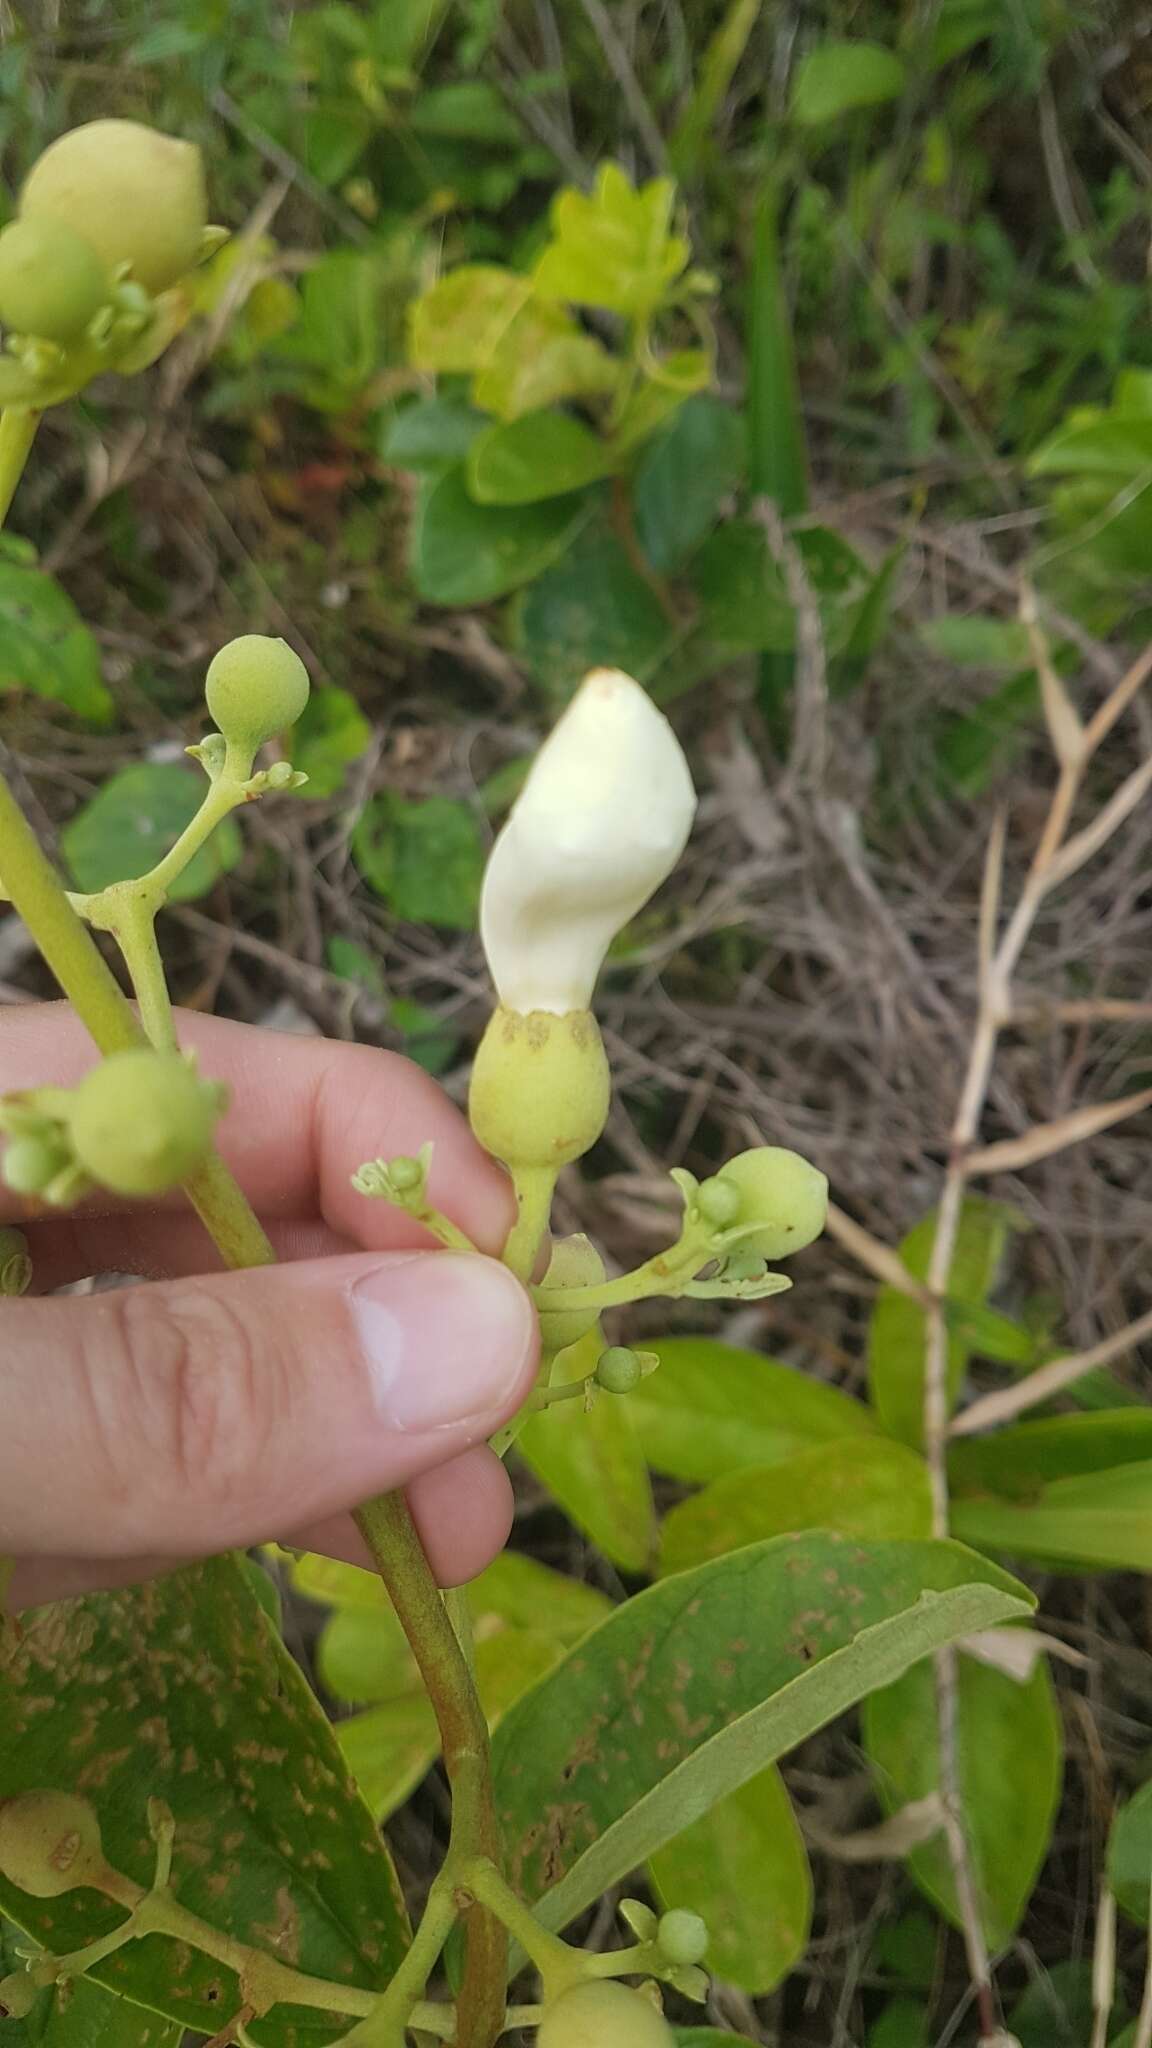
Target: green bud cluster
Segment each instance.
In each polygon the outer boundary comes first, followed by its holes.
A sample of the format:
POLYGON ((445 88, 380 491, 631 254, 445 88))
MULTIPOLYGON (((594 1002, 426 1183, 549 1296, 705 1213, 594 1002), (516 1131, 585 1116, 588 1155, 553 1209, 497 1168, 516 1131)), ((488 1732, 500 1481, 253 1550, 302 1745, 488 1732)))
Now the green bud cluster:
POLYGON ((225 1097, 220 1085, 203 1081, 181 1054, 138 1048, 115 1054, 87 1075, 70 1098, 68 1126, 76 1161, 101 1186, 128 1197, 157 1195, 187 1179, 208 1154, 225 1097))
POLYGON ((581 1982, 547 2006, 538 2032, 538 2048, 672 2048, 673 2036, 662 2016, 646 1998, 618 1983, 606 1980, 581 1982))
POLYGON ((30 1791, 0 1805, 0 1875, 33 1898, 51 1898, 81 1887, 99 1888, 107 1870, 98 1819, 89 1802, 75 1795, 52 1790, 30 1791))
POLYGON ((698 1197, 704 1215, 725 1229, 741 1230, 740 1253, 775 1262, 809 1245, 823 1230, 827 1216, 828 1184, 825 1176, 797 1153, 783 1148, 761 1147, 744 1152, 728 1163, 714 1179, 703 1184, 698 1197))
POLYGON ((229 748, 250 759, 265 742, 297 721, 307 704, 310 686, 304 663, 283 639, 252 634, 241 636, 224 646, 213 659, 207 674, 205 692, 208 709, 229 748))
POLYGON ((83 242, 109 273, 126 274, 149 295, 164 292, 187 274, 200 258, 207 221, 207 203, 202 159, 198 147, 129 120, 108 119, 90 122, 63 135, 44 152, 31 169, 19 196, 19 218, 39 226, 61 223, 83 242))

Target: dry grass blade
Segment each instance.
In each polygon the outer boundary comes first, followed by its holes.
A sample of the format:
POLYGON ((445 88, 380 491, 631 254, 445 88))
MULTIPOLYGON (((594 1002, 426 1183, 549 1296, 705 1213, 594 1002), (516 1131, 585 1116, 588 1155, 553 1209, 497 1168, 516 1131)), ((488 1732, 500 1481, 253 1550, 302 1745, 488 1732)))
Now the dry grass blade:
POLYGON ((1053 857, 1045 881, 1046 888, 1055 887, 1074 873, 1104 845, 1135 808, 1152 785, 1152 755, 1129 775, 1090 824, 1066 842, 1053 857))
POLYGON ((1048 640, 1039 623, 1034 587, 1027 580, 1021 585, 1020 618, 1025 626, 1040 682, 1042 702, 1052 747, 1058 761, 1064 765, 1080 758, 1084 745, 1084 725, 1052 663, 1048 640))
POLYGON ((804 1833, 813 1846, 839 1862, 860 1863, 902 1859, 942 1830, 945 1824, 945 1813, 939 1794, 934 1792, 904 1807, 880 1824, 845 1835, 838 1835, 819 1828, 808 1815, 803 1818, 804 1833))
POLYGON ((1152 645, 1150 645, 1121 678, 1089 722, 1084 732, 1084 751, 1087 756, 1097 749, 1152 672, 1152 645))
POLYGON ((982 878, 978 936, 978 954, 981 985, 987 991, 992 984, 1003 883, 1003 875, 1007 825, 1007 813, 1001 810, 996 813, 989 836, 982 878))
POLYGON ((1106 1884, 1101 1893, 1097 1915, 1092 1967, 1093 2027, 1090 2048, 1107 2048, 1109 2024, 1115 1996, 1116 1942, 1116 1899, 1106 1884))
POLYGON ((1035 1127, 1017 1138, 994 1143, 969 1154, 964 1167, 967 1176, 1002 1171, 1014 1171, 1059 1152, 1096 1134, 1152 1105, 1152 1087, 1106 1104, 1086 1106, 1063 1117, 1035 1127))
POLYGON ((1152 1310, 1096 1345, 1080 1352, 1063 1356, 1036 1370, 1018 1385, 984 1397, 973 1403, 953 1420, 948 1434, 953 1437, 970 1435, 1015 1419, 1022 1413, 1061 1392, 1088 1373, 1133 1349, 1147 1337, 1152 1337, 1152 1310))

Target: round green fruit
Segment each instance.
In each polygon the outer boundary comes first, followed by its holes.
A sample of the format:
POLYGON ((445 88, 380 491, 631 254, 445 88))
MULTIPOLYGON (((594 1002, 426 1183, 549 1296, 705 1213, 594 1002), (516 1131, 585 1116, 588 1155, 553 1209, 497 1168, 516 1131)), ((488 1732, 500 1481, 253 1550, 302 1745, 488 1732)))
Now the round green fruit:
POLYGON ((199 257, 208 213, 202 160, 198 147, 129 120, 96 120, 70 131, 49 146, 33 166, 19 196, 19 215, 24 221, 61 221, 86 241, 112 272, 126 265, 133 280, 153 295, 169 288, 192 269, 199 257))
POLYGON ((109 274, 96 251, 64 221, 16 219, 0 235, 0 323, 17 334, 65 344, 79 339, 100 307, 108 302, 112 292, 109 274))
POLYGON ((590 1981, 576 1986, 547 2007, 538 2034, 538 2048, 672 2048, 673 2037, 664 2019, 646 1999, 620 1984, 607 1980, 598 1982, 590 1981))
POLYGON ((723 1168, 717 1179, 722 1186, 736 1190, 740 1206, 729 1227, 738 1228, 758 1227, 738 1246, 741 1253, 769 1260, 781 1260, 811 1243, 823 1230, 827 1216, 828 1184, 825 1175, 792 1150, 761 1146, 737 1156, 723 1168))
POLYGON ((2 1161, 2 1174, 5 1184, 15 1193, 27 1196, 40 1195, 68 1162, 67 1155, 59 1146, 39 1137, 19 1137, 9 1141, 2 1161))
POLYGON ((93 1887, 106 1870, 97 1815, 87 1801, 72 1794, 47 1790, 24 1793, 0 1805, 0 1875, 25 1893, 38 1898, 50 1898, 81 1887, 93 1887))
POLYGON ((221 648, 208 669, 205 691, 208 710, 229 746, 251 755, 270 738, 294 724, 307 706, 310 684, 304 664, 283 639, 258 635, 243 635, 221 648))
POLYGON ((39 1990, 26 1971, 16 1971, 0 1980, 0 2016, 18 2019, 30 2015, 39 1995, 39 1990))
POLYGON ((73 1094, 68 1118, 75 1157, 91 1178, 112 1191, 132 1198, 160 1194, 186 1179, 207 1156, 224 1099, 218 1085, 204 1082, 181 1055, 140 1048, 115 1054, 89 1073, 73 1094))
POLYGON ((596 1372, 596 1380, 599 1386, 608 1391, 620 1395, 630 1393, 639 1383, 643 1375, 640 1360, 635 1352, 627 1347, 613 1346, 600 1355, 596 1372))
MULTIPOLYGON (((577 1234, 555 1242, 543 1284, 545 1288, 560 1290, 602 1284, 606 1278, 604 1263, 599 1253, 586 1236, 577 1234)), ((555 1354, 575 1344, 595 1326, 600 1312, 594 1308, 570 1309, 556 1307, 541 1311, 539 1319, 542 1345, 545 1351, 555 1354)))

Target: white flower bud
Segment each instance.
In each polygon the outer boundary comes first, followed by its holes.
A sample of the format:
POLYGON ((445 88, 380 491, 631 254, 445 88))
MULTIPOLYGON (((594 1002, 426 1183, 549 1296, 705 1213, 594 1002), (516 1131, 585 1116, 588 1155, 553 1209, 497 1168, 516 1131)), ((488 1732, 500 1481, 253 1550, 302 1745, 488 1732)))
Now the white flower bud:
POLYGON ((675 867, 691 830, 696 798, 685 756, 667 720, 635 681, 619 671, 595 670, 585 680, 542 747, 489 859, 481 902, 481 936, 502 1005, 511 1011, 565 1013, 588 1008, 599 969, 613 938, 632 919, 675 867))

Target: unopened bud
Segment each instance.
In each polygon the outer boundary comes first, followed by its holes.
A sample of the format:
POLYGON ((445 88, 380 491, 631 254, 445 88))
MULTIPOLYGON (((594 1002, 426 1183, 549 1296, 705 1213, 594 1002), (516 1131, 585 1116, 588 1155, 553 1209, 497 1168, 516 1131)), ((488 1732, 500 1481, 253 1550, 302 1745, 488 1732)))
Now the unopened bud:
POLYGON ((763 1259, 780 1260, 811 1243, 823 1230, 827 1216, 828 1185, 826 1177, 798 1154, 785 1148, 759 1147, 740 1154, 723 1168, 717 1180, 736 1192, 740 1202, 732 1227, 757 1227, 742 1242, 741 1251, 763 1259))
POLYGON ((539 2048, 672 2048, 673 2036, 663 2017, 648 2000, 617 1982, 606 1980, 580 1983, 546 2007, 537 2038, 539 2048))
POLYGON ((27 1196, 42 1195, 69 1162, 67 1152, 60 1146, 47 1139, 36 1137, 18 1137, 8 1143, 3 1157, 2 1172, 5 1184, 15 1193, 27 1196))
POLYGON ((425 1169, 417 1159, 401 1155, 388 1163, 388 1176, 395 1191, 401 1193, 413 1191, 422 1186, 425 1179, 425 1169))
POLYGON ((62 344, 75 341, 83 334, 102 305, 108 304, 112 290, 109 274, 96 251, 64 221, 17 219, 0 233, 0 321, 13 332, 62 344))
POLYGON ((683 1909, 671 1909, 660 1917, 656 1938, 660 1949, 670 1962, 676 1965, 696 1965, 702 1961, 708 1949, 709 1939, 707 1925, 699 1914, 683 1909))
POLYGON ((739 1215, 741 1206, 739 1190, 720 1177, 705 1181, 700 1186, 697 1197, 697 1205, 703 1218, 718 1229, 723 1229, 733 1224, 739 1215))
POLYGON ((0 1875, 27 1894, 39 1898, 53 1897, 81 1887, 95 1887, 106 1871, 98 1819, 89 1802, 75 1795, 51 1790, 27 1792, 0 1805, 0 1875))
POLYGON ((202 160, 198 147, 129 120, 95 120, 63 135, 39 157, 19 196, 19 217, 29 221, 61 221, 84 239, 112 272, 126 265, 133 280, 152 295, 164 291, 188 273, 199 259, 208 214, 202 160))
POLYGON ((308 702, 310 684, 304 664, 283 639, 259 635, 242 635, 220 649, 208 669, 205 692, 209 711, 229 746, 253 755, 268 739, 296 722, 308 702))
POLYGON ((26 1971, 16 1971, 0 1980, 0 2017, 23 2018, 31 2013, 40 1993, 38 1987, 26 1971))
POLYGON ((86 1076, 70 1099, 69 1126, 76 1158, 91 1178, 115 1192, 136 1198, 161 1193, 185 1180, 205 1158, 212 1145, 216 1123, 225 1102, 220 1086, 203 1081, 181 1055, 142 1048, 116 1053, 86 1076))

